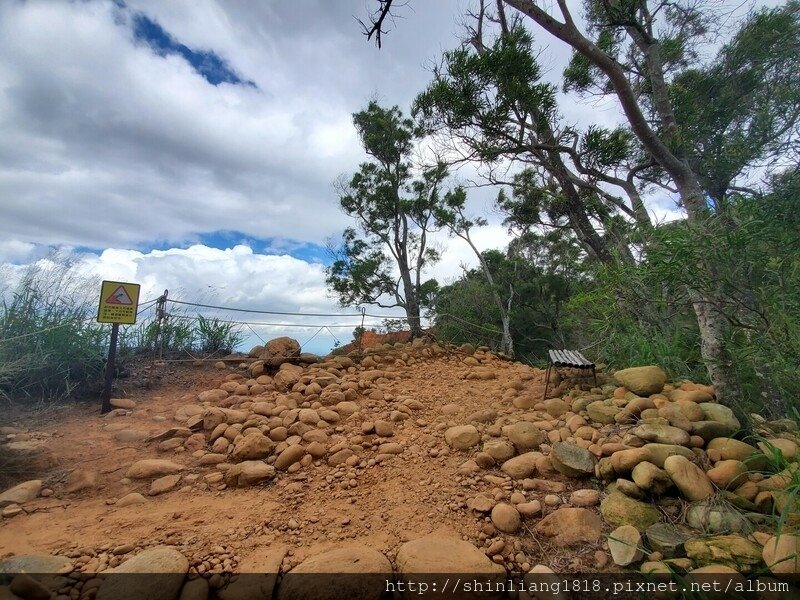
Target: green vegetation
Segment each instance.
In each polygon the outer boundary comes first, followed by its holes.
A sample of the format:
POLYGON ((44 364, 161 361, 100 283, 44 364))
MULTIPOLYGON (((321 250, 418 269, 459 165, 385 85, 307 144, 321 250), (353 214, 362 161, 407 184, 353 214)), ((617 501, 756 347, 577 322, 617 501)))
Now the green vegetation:
POLYGON ((106 328, 94 322, 97 306, 88 289, 99 289, 99 282, 88 282, 76 272, 74 262, 62 255, 54 255, 26 269, 13 290, 3 289, 3 300, 0 306, 0 399, 7 402, 36 402, 46 399, 60 399, 83 391, 101 376, 104 365, 103 358, 108 336, 106 328))
MULTIPOLYGON (((800 85, 800 1, 752 11, 720 45, 708 46, 718 16, 709 5, 681 1, 674 4, 583 2, 583 20, 574 18, 565 2, 545 9, 540 3, 505 0, 495 3, 481 1, 465 15, 463 43, 442 55, 430 82, 411 105, 415 122, 406 125, 432 144, 438 169, 469 165, 478 171, 483 186, 497 186, 497 205, 515 239, 507 249, 479 252, 469 237, 470 229, 486 222, 465 216, 466 190, 456 186, 434 205, 435 225, 466 241, 476 252, 481 269, 466 270, 458 280, 435 291, 430 311, 441 338, 484 344, 534 362, 542 361, 549 346, 578 348, 597 361, 618 368, 655 362, 675 377, 712 383, 718 400, 742 415, 751 410, 777 418, 798 405, 800 378, 799 222, 796 209, 800 192, 800 85), (544 78, 536 46, 548 38, 542 31, 570 46, 574 53, 563 74, 562 91, 578 101, 608 99, 625 117, 613 130, 593 124, 582 129, 567 121, 560 109, 557 88, 544 78), (654 222, 644 198, 673 201, 684 217, 671 223, 654 222)), ((380 23, 393 4, 381 2, 368 31, 380 40, 380 23)))

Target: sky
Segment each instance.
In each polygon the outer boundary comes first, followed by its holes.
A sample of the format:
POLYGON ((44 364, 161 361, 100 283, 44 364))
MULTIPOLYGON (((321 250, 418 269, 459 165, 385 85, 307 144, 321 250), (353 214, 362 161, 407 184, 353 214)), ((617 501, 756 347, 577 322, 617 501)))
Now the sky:
MULTIPOLYGON (((372 99, 407 111, 413 99, 431 80, 431 67, 446 49, 455 48, 468 1, 413 1, 400 8, 380 51, 363 37, 357 20, 374 8, 372 0, 300 0, 289 2, 202 0, 0 1, 0 272, 9 280, 56 248, 79 254, 84 272, 97 278, 141 283, 143 301, 170 290, 170 298, 232 307, 281 312, 354 315, 358 310, 340 308, 325 287, 326 244, 353 222, 339 209, 332 183, 340 174, 352 174, 365 159, 351 117, 372 99)), ((285 317, 212 311, 210 315, 281 324, 246 327, 244 347, 283 334, 299 339, 307 351, 325 353, 335 341, 348 342, 360 317, 285 317)), ((469 211, 486 217, 490 225, 474 233, 479 249, 503 248, 510 239, 493 204, 496 190, 484 189, 470 191, 469 211)), ((444 284, 477 262, 465 243, 437 235, 444 259, 427 273, 444 284)), ((565 97, 560 105, 566 119, 581 125, 613 125, 620 117, 615 104, 583 104, 565 97)), ((549 79, 557 83, 570 52, 542 32, 536 36, 549 79)), ((649 208, 657 220, 679 217, 672 198, 651 198, 649 208)), ((401 314, 372 307, 370 314, 401 314)), ((370 318, 366 325, 380 325, 381 318, 370 318)), ((469 179, 470 170, 455 175, 469 179)))

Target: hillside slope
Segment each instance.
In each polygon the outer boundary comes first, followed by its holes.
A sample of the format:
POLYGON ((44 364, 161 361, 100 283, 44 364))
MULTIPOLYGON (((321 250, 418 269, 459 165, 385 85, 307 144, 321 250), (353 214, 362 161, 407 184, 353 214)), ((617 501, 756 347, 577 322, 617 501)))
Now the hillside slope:
MULTIPOLYGON (((740 426, 727 408, 713 402, 713 389, 690 383, 666 384, 658 368, 617 373, 628 389, 600 373, 600 388, 592 389, 577 377, 551 387, 553 397, 543 401, 544 372, 467 347, 459 349, 421 341, 372 347, 358 363, 342 355, 311 364, 284 364, 275 372, 248 379, 248 364, 203 368, 162 363, 152 366, 150 380, 160 381, 154 389, 132 388, 113 413, 101 418, 89 407, 73 410, 51 426, 32 431, 3 428, 8 447, 23 444, 45 473, 28 485, 29 495, 4 503, 0 540, 1 555, 56 555, 64 572, 98 573, 121 564, 132 555, 168 544, 188 559, 189 576, 206 578, 214 589, 226 586, 231 573, 261 571, 272 565, 284 573, 325 552, 356 543, 386 557, 398 571, 398 553, 411 542, 432 534, 457 567, 466 540, 485 557, 472 567, 489 573, 499 565, 510 572, 528 572, 535 564, 560 572, 617 572, 648 560, 646 568, 691 568, 722 564, 750 573, 774 557, 761 549, 773 535, 767 514, 784 499, 785 475, 754 473, 741 462, 757 448, 729 438, 740 426), (648 550, 630 557, 607 538, 613 532, 648 550), (719 543, 703 534, 737 538, 719 543)), ((792 461, 797 453, 796 426, 784 423, 783 432, 770 435, 792 461)))

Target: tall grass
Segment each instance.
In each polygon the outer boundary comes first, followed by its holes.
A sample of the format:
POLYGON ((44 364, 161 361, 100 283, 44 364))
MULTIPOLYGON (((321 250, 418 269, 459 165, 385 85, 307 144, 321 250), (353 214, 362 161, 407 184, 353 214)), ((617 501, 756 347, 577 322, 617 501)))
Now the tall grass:
POLYGON ((184 309, 172 310, 170 317, 158 324, 153 316, 145 318, 136 324, 121 331, 120 340, 120 354, 124 357, 153 354, 166 357, 189 354, 206 356, 224 354, 228 354, 234 351, 244 339, 241 325, 216 317, 207 317, 199 314, 191 315, 184 309))
POLYGON ((80 274, 73 259, 63 255, 55 254, 24 269, 15 285, 7 275, 0 305, 0 398, 9 402, 64 398, 92 386, 100 377, 103 369, 103 356, 108 344, 108 330, 94 321, 96 306, 95 290, 99 288, 99 281, 93 282, 80 274))

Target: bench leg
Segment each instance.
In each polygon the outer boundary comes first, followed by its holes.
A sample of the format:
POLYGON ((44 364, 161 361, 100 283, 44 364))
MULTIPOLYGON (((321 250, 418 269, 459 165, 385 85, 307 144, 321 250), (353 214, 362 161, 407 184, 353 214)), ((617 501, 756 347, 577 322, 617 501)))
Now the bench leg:
POLYGON ((543 400, 543 401, 546 400, 549 383, 549 377, 551 370, 552 363, 548 363, 548 365, 546 373, 546 383, 544 391, 543 400))

